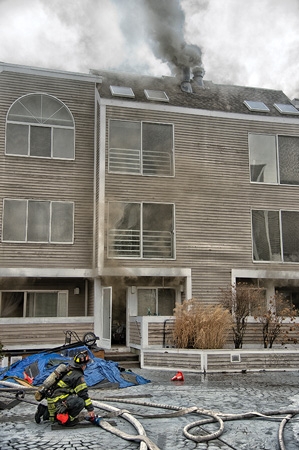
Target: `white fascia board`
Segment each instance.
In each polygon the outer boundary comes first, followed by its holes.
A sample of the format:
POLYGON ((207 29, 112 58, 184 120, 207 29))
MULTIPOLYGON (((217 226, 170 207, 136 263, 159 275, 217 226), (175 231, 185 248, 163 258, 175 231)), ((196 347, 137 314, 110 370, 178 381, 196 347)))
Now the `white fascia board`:
POLYGON ((60 268, 0 268, 0 277, 30 277, 61 278, 90 278, 94 277, 94 269, 82 269, 60 268))
POLYGON ((0 74, 5 71, 9 72, 13 72, 50 77, 59 78, 69 79, 83 81, 97 83, 102 83, 102 77, 97 75, 88 74, 76 72, 71 72, 59 70, 34 67, 0 62, 0 74))
POLYGON ((119 276, 123 277, 125 276, 130 277, 143 276, 147 276, 151 277, 155 276, 170 277, 191 277, 191 268, 165 268, 159 267, 155 268, 141 267, 134 267, 130 268, 126 267, 107 267, 102 270, 103 271, 97 275, 100 276, 119 276))
MULTIPOLYGON (((94 323, 94 316, 68 316, 66 317, 31 317, 13 318, 15 317, 7 318, 0 318, 0 324, 2 325, 9 324, 13 325, 24 324, 29 324, 31 325, 43 323, 46 324, 59 324, 82 323, 94 323)), ((15 346, 10 346, 10 350, 14 348, 15 346)), ((17 345, 16 348, 20 349, 20 345, 17 345)), ((30 348, 36 348, 31 345, 30 343, 30 348)), ((45 345, 42 346, 45 347, 45 345)))
POLYGON ((232 269, 231 276, 232 274, 232 283, 235 284, 236 278, 250 278, 271 279, 299 279, 299 272, 297 271, 274 270, 244 269, 232 269))
POLYGON ((231 113, 229 112, 207 110, 203 109, 189 108, 164 104, 158 104, 158 105, 149 103, 128 101, 116 99, 107 99, 100 97, 100 102, 102 105, 119 107, 154 111, 165 112, 179 113, 181 114, 222 118, 253 121, 277 123, 282 124, 299 124, 299 118, 289 118, 281 117, 263 116, 252 114, 231 113))

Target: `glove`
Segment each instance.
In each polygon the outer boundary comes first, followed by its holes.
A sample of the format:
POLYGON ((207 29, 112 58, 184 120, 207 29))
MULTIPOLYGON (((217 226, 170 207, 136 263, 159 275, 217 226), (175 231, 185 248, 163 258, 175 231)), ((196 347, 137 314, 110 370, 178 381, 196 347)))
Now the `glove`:
POLYGON ((64 404, 60 403, 60 404, 56 406, 56 411, 57 415, 61 414, 65 414, 67 410, 67 408, 64 404))

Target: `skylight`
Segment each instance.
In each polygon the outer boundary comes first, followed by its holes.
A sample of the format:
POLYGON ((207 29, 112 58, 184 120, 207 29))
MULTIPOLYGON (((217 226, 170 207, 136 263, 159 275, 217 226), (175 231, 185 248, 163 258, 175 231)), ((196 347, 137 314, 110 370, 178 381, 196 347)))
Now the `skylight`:
POLYGON ((169 98, 168 97, 164 91, 157 90, 153 90, 145 89, 144 92, 146 96, 147 99, 150 100, 158 101, 169 102, 169 98))
POLYGON ((130 87, 118 86, 112 86, 111 84, 110 89, 110 90, 113 96, 127 97, 134 98, 135 96, 134 92, 133 91, 130 87))
POLYGON ((263 102, 259 101, 252 101, 246 100, 243 102, 250 111, 267 112, 271 111, 270 110, 263 102))
POLYGON ((274 106, 281 114, 299 114, 299 112, 293 105, 289 104, 279 104, 275 103, 274 106))

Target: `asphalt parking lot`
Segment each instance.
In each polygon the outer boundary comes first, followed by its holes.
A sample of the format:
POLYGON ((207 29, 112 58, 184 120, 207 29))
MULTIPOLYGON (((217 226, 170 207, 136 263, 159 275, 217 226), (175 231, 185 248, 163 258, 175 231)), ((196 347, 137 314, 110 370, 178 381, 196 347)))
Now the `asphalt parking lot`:
MULTIPOLYGON (((176 374, 169 371, 134 369, 134 372, 150 380, 150 383, 117 390, 90 390, 90 396, 94 401, 103 402, 108 405, 129 411, 143 426, 149 439, 161 450, 187 450, 191 449, 210 450, 273 450, 280 449, 278 433, 281 422, 286 413, 272 416, 238 420, 224 422, 224 430, 218 438, 204 442, 196 442, 186 438, 183 432, 184 427, 190 423, 208 417, 192 413, 177 417, 144 417, 144 415, 160 415, 166 413, 174 413, 177 407, 195 407, 224 414, 242 414, 253 411, 261 413, 280 410, 299 412, 299 372, 265 372, 238 374, 225 373, 204 375, 193 373, 184 373, 184 381, 176 382, 170 380, 176 374), (154 403, 175 408, 171 409, 143 405, 139 403, 154 403), (118 398, 116 403, 102 399, 113 396, 118 398), (138 404, 123 403, 124 399, 138 404)), ((0 450, 70 449, 83 450, 91 449, 122 450, 128 449, 132 450, 141 448, 139 442, 125 440, 106 430, 83 421, 77 427, 65 429, 54 427, 48 422, 35 423, 34 418, 36 406, 30 403, 23 402, 12 408, 0 411, 0 450)), ((283 440, 286 450, 299 450, 299 414, 288 421, 284 429, 283 440)), ((137 435, 136 430, 120 416, 105 419, 114 427, 123 432, 137 435)), ((190 430, 194 435, 213 434, 219 427, 217 423, 203 425, 190 430)), ((34 396, 26 392, 24 400, 35 402, 34 396)), ((106 415, 107 411, 97 409, 98 415, 106 415)), ((1 397, 2 401, 10 401, 1 397)))

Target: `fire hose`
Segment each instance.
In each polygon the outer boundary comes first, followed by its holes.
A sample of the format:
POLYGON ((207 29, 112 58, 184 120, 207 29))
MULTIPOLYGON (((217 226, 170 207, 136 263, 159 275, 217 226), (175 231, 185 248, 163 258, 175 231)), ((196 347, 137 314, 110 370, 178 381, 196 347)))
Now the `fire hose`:
MULTIPOLYGON (((254 418, 258 417, 267 420, 276 419, 281 421, 278 433, 279 450, 286 450, 283 438, 283 433, 285 425, 291 418, 299 413, 297 409, 291 410, 287 409, 270 411, 262 413, 256 411, 239 414, 224 414, 217 412, 200 408, 193 406, 189 408, 127 399, 110 397, 104 397, 100 401, 92 400, 94 407, 110 412, 107 416, 96 421, 96 424, 102 428, 126 440, 140 442, 140 450, 161 450, 146 436, 146 432, 140 422, 129 411, 114 407, 102 402, 116 402, 140 406, 158 408, 171 410, 174 411, 160 414, 147 414, 133 413, 139 417, 148 418, 164 418, 179 417, 188 414, 196 414, 210 417, 207 419, 203 419, 190 423, 184 427, 183 432, 186 438, 198 443, 213 440, 219 438, 222 434, 224 430, 224 422, 238 420, 254 418), (132 435, 119 430, 104 419, 115 416, 120 416, 133 425, 138 434, 132 435), (194 435, 189 431, 196 427, 201 427, 206 424, 218 422, 218 429, 213 433, 209 433, 205 435, 194 435), (286 417, 277 417, 282 415, 286 417)), ((0 384, 9 387, 12 392, 28 391, 32 391, 35 389, 30 386, 22 386, 16 390, 16 383, 1 381, 0 384)), ((38 405, 38 403, 25 400, 17 396, 20 401, 24 401, 28 403, 38 405)))

